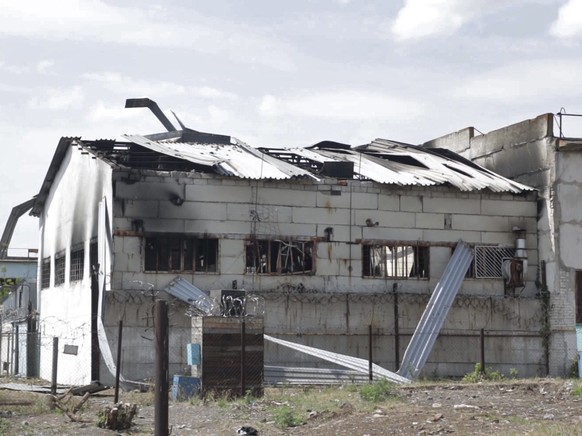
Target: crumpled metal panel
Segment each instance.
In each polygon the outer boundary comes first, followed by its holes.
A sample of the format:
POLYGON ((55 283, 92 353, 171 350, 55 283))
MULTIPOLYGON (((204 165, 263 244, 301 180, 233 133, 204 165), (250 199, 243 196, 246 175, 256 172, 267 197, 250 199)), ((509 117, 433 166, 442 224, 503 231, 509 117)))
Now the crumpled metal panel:
POLYGON ((215 168, 219 174, 254 179, 288 179, 294 177, 306 176, 313 177, 313 175, 307 171, 276 159, 236 140, 234 144, 208 144, 180 142, 170 140, 156 141, 137 135, 123 135, 130 141, 156 152, 193 162, 197 164, 215 168))
MULTIPOLYGON (((374 181, 378 183, 402 186, 431 186, 449 184, 463 191, 473 191, 487 189, 496 192, 520 193, 534 189, 503 177, 473 163, 452 152, 439 151, 382 139, 378 139, 369 144, 351 149, 340 149, 331 147, 289 148, 282 149, 307 160, 320 163, 349 161, 354 163, 354 172, 357 177, 374 181)), ((319 181, 317 175, 288 161, 274 157, 233 138, 231 144, 211 144, 180 142, 180 137, 175 137, 158 140, 137 135, 123 135, 130 141, 157 152, 212 168, 219 174, 249 179, 285 179, 308 176, 319 181)))
POLYGON ((204 292, 191 283, 179 277, 177 277, 164 289, 167 293, 195 307, 201 312, 207 315, 211 315, 214 304, 213 300, 204 292))
POLYGON ((460 240, 457 244, 456 248, 441 278, 435 288, 406 350, 398 374, 408 379, 416 377, 423 368, 441 329, 473 258, 472 250, 467 244, 460 240))

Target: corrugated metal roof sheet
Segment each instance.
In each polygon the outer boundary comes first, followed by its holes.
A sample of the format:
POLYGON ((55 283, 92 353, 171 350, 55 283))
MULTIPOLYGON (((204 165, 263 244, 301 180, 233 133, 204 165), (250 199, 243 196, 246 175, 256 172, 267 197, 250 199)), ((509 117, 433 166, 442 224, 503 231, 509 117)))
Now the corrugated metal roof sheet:
POLYGON ((353 148, 333 146, 326 142, 307 148, 263 149, 259 150, 233 138, 230 144, 182 142, 180 136, 159 140, 137 135, 124 135, 127 140, 153 151, 208 167, 220 174, 249 179, 284 179, 307 176, 318 179, 317 167, 327 162, 352 162, 354 166, 354 178, 373 180, 378 183, 402 186, 430 186, 450 184, 463 191, 470 191, 486 189, 496 192, 520 193, 534 189, 503 177, 475 164, 448 150, 431 149, 382 139, 377 139, 369 144, 353 148), (300 165, 299 161, 316 163, 313 168, 300 165))
POLYGON ((473 254, 470 247, 464 241, 459 241, 453 254, 433 292, 406 350, 398 373, 403 377, 412 378, 417 376, 423 368, 436 340, 465 276, 473 258, 473 254))
POLYGON ((164 290, 171 295, 195 307, 201 312, 205 314, 211 314, 214 303, 210 297, 204 292, 191 283, 179 277, 175 278, 164 290))
POLYGON ((184 142, 179 142, 172 140, 155 141, 139 135, 123 135, 130 141, 154 151, 198 164, 215 168, 219 174, 253 179, 285 179, 304 176, 314 177, 307 171, 276 159, 235 139, 233 144, 216 144, 184 142))

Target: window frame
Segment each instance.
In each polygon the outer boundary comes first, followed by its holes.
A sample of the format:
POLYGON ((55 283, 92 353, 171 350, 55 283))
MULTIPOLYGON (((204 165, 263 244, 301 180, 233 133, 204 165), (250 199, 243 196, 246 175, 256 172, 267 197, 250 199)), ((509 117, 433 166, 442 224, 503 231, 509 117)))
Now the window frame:
POLYGON ((41 289, 45 289, 50 288, 51 270, 51 256, 44 258, 41 261, 41 279, 40 281, 41 289))
POLYGON ((389 241, 380 243, 368 243, 362 245, 362 278, 381 279, 406 280, 414 279, 421 280, 426 280, 430 279, 430 245, 426 243, 420 243, 417 241, 389 241), (373 256, 379 257, 379 261, 373 262, 372 259, 373 256), (372 250, 382 250, 374 255, 372 250))
POLYGON ((54 286, 56 287, 64 284, 66 279, 66 252, 62 252, 55 255, 55 264, 54 271, 55 269, 54 286))
POLYGON ((70 282, 79 281, 83 280, 84 276, 85 252, 84 247, 82 247, 70 252, 70 269, 69 278, 70 282))
POLYGON ((315 274, 315 269, 314 254, 316 246, 314 240, 297 239, 286 237, 285 238, 263 239, 257 239, 247 240, 245 246, 245 274, 270 275, 276 275, 280 276, 289 275, 311 275, 315 274))
POLYGON ((143 271, 153 273, 172 273, 176 272, 198 274, 214 274, 219 272, 219 238, 199 237, 194 235, 172 234, 150 234, 143 237, 144 250, 143 261, 143 271))

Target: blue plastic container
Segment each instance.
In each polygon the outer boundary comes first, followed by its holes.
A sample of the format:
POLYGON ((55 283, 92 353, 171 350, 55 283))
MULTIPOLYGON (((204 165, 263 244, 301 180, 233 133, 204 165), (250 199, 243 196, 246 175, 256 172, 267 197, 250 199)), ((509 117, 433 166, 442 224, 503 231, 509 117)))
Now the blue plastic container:
POLYGON ((173 384, 171 390, 171 399, 174 401, 182 401, 187 400, 194 396, 198 394, 200 390, 200 378, 196 377, 187 376, 179 375, 174 375, 173 380, 173 384))

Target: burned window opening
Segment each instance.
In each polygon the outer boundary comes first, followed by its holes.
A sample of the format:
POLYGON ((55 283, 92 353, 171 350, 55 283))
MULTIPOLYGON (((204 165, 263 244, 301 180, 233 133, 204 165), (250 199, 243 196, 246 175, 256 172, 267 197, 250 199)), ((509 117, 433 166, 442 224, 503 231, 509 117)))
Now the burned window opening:
POLYGON ((65 253, 55 255, 55 277, 54 281, 56 286, 63 284, 65 281, 65 272, 66 258, 65 253))
POLYGON ((313 242, 309 241, 283 240, 280 239, 276 240, 255 240, 247 242, 246 251, 246 272, 253 274, 272 274, 276 275, 297 274, 307 274, 313 272, 313 242))
POLYGON ((429 278, 429 247, 415 244, 406 245, 394 244, 388 244, 384 245, 363 245, 363 276, 377 278, 429 278))
POLYGON ((199 238, 184 236, 151 236, 145 238, 145 249, 144 270, 150 272, 183 272, 212 273, 217 272, 218 256, 218 239, 206 238, 199 238))
POLYGON ((82 280, 84 275, 84 249, 82 248, 71 252, 70 265, 70 282, 82 280))
POLYGON ((51 265, 50 261, 50 257, 49 257, 42 259, 41 268, 41 289, 45 289, 50 287, 51 265))

